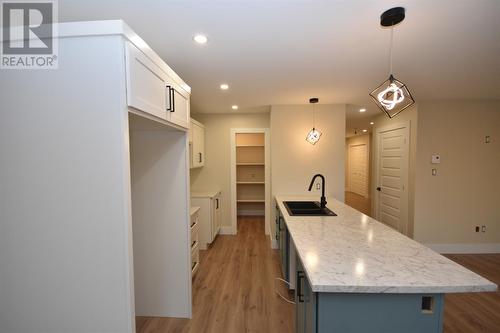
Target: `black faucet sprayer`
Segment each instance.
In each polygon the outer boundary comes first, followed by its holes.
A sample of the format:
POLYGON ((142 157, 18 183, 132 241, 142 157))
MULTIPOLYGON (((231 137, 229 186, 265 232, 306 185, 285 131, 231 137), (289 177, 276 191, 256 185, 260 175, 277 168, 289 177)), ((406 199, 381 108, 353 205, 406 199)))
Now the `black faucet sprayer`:
POLYGON ((322 182, 322 193, 321 200, 320 204, 321 208, 325 208, 327 203, 325 195, 325 177, 321 174, 318 174, 314 175, 309 186, 309 189, 307 190, 311 191, 314 184, 316 178, 319 177, 321 178, 322 182))

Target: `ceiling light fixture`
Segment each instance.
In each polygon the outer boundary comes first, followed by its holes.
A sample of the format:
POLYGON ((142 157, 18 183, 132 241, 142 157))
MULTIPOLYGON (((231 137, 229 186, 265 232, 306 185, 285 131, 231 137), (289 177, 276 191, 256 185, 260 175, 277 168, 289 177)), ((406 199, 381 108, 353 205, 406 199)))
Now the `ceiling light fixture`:
POLYGON ((414 104, 415 102, 407 86, 402 82, 393 77, 392 70, 393 39, 394 31, 394 26, 403 21, 405 17, 405 9, 402 7, 395 7, 383 12, 380 18, 380 23, 382 27, 391 27, 390 51, 389 62, 389 78, 370 93, 370 95, 380 109, 386 113, 389 118, 391 118, 395 116, 405 109, 414 104))
POLYGON ((367 129, 363 129, 362 132, 366 133, 367 131, 367 129))
POLYGON ((238 105, 232 105, 232 109, 234 110, 238 110, 239 106, 238 108, 238 105))
POLYGON ((198 34, 193 36, 193 40, 198 44, 202 45, 207 44, 208 40, 207 36, 206 36, 202 34, 198 34))
POLYGON ((308 103, 312 104, 313 120, 313 126, 311 130, 309 132, 306 137, 306 141, 313 145, 315 145, 319 140, 322 134, 320 131, 315 128, 315 108, 314 104, 318 103, 320 99, 316 98, 310 98, 308 103))
POLYGON ((360 110, 359 108, 359 112, 363 113, 367 111, 366 110, 365 108, 361 108, 360 110))
POLYGON ((220 87, 221 90, 228 90, 229 89, 229 85, 227 84, 221 84, 220 87))
POLYGON ((370 121, 370 125, 374 125, 374 124, 373 120, 371 123, 370 121))

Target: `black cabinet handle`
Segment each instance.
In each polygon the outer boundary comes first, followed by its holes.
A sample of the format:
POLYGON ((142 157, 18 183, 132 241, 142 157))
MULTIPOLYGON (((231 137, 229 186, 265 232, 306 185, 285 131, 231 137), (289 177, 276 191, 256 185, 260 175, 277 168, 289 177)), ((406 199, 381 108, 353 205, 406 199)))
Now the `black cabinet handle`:
POLYGON ((170 113, 171 112, 175 112, 175 89, 173 88, 171 88, 171 103, 172 105, 170 113))
POLYGON ((202 153, 201 152, 197 154, 199 154, 199 163, 202 163, 202 153))
POLYGON ((219 209, 219 200, 217 197, 216 202, 216 209, 219 209))
POLYGON ((377 187, 376 190, 380 192, 381 191, 381 187, 377 187))
POLYGON ((170 111, 171 113, 172 106, 171 91, 171 87, 167 85, 166 87, 168 91, 168 106, 166 110, 166 111, 170 111))
POLYGON ((302 280, 304 277, 304 275, 302 271, 298 271, 297 274, 297 290, 298 302, 304 302, 303 296, 302 293, 302 280))

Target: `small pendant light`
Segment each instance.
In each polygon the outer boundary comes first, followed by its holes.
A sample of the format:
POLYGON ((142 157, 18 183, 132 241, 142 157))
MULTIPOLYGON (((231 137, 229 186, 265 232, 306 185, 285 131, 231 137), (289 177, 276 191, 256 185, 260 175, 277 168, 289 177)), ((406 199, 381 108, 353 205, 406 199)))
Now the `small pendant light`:
POLYGON ((395 7, 384 12, 381 16, 381 25, 384 27, 391 27, 390 57, 389 62, 389 78, 369 94, 373 99, 379 108, 386 113, 389 118, 391 118, 395 116, 405 109, 414 104, 415 102, 408 88, 405 84, 394 77, 392 71, 392 52, 394 28, 395 25, 403 21, 405 17, 405 9, 402 7, 395 7))
POLYGON ((306 141, 313 145, 315 145, 319 140, 322 134, 320 131, 315 128, 315 104, 319 102, 319 98, 310 98, 308 103, 312 104, 313 122, 313 126, 311 130, 309 132, 306 137, 306 141))

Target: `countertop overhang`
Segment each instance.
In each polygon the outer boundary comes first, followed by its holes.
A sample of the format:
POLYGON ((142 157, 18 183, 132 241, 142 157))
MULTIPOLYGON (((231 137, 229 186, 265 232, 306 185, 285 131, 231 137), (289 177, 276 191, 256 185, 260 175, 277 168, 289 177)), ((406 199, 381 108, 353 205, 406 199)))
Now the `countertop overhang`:
POLYGON ((277 195, 275 199, 282 213, 296 251, 302 262, 313 292, 359 293, 451 293, 497 291, 497 285, 385 225, 337 200, 330 198, 327 206, 339 216, 290 216, 282 201, 299 201, 312 200, 317 201, 318 197, 298 196, 285 196, 277 195))

